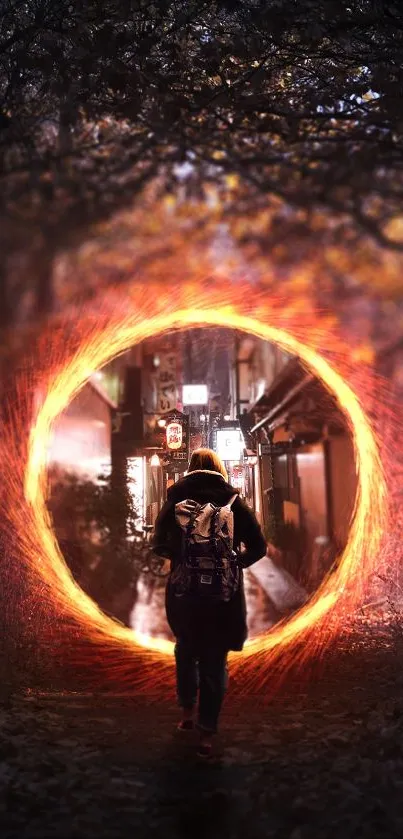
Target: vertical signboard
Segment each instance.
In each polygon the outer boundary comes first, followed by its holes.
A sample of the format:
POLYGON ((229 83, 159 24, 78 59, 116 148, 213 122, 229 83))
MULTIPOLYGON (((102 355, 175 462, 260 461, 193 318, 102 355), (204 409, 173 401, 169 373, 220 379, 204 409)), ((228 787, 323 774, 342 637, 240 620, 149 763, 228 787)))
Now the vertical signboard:
POLYGON ((157 414, 164 414, 169 412, 175 410, 177 403, 177 355, 174 351, 170 350, 161 354, 160 364, 157 375, 157 414))
POLYGON ((144 521, 145 517, 145 457, 132 457, 127 459, 127 483, 128 489, 132 497, 137 515, 135 522, 135 526, 140 529, 144 521))

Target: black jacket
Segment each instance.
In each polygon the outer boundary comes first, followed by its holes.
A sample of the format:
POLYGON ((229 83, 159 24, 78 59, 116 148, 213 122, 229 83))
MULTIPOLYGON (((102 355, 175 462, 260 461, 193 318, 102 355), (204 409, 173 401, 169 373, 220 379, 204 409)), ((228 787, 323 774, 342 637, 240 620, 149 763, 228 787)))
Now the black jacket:
MULTIPOLYGON (((241 586, 230 602, 206 604, 175 597, 168 581, 166 592, 166 608, 168 622, 175 636, 188 641, 196 648, 211 647, 229 650, 241 650, 247 637, 246 608, 241 571, 241 586)), ((220 473, 204 470, 191 472, 169 489, 167 500, 156 521, 153 545, 156 553, 171 558, 171 565, 173 569, 180 555, 182 541, 181 530, 175 519, 175 504, 188 498, 200 503, 210 502, 223 507, 237 491, 227 483, 220 473)), ((242 543, 246 549, 239 557, 240 567, 248 567, 266 554, 266 543, 254 514, 246 503, 238 496, 232 506, 234 517, 234 549, 238 551, 242 543)))

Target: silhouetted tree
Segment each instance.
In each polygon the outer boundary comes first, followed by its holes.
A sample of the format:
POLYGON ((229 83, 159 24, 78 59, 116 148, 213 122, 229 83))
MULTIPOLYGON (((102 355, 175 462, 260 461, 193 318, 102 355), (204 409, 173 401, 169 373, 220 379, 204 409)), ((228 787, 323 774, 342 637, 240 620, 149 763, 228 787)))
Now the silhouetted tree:
MULTIPOLYGON (((271 207, 270 220, 255 238, 264 250, 288 243, 290 234, 302 248, 308 232, 319 248, 323 236, 352 249, 362 233, 391 248, 401 250, 402 148, 401 92, 402 84, 403 11, 396 3, 373 0, 353 0, 348 5, 330 0, 255 0, 244 2, 148 0, 29 0, 3 0, 0 9, 0 89, 2 96, 0 123, 2 246, 9 259, 5 272, 17 274, 16 255, 24 250, 24 270, 36 279, 32 290, 39 313, 52 305, 51 265, 60 246, 85 238, 89 224, 132 202, 145 183, 157 178, 162 191, 202 198, 209 184, 218 186, 227 215, 271 207)), ((2 320, 11 317, 18 298, 18 282, 2 290, 2 320)))

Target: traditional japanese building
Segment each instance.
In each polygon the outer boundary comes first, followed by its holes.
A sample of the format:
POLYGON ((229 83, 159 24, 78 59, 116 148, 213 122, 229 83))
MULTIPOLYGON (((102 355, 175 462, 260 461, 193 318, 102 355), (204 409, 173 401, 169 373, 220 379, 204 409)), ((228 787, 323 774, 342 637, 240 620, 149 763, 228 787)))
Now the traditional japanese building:
POLYGON ((293 539, 304 545, 306 574, 312 584, 323 575, 323 567, 346 543, 355 500, 357 484, 352 440, 344 417, 336 401, 318 379, 313 376, 298 359, 285 354, 269 343, 249 336, 237 339, 234 371, 236 407, 245 442, 245 481, 250 501, 270 541, 293 539))

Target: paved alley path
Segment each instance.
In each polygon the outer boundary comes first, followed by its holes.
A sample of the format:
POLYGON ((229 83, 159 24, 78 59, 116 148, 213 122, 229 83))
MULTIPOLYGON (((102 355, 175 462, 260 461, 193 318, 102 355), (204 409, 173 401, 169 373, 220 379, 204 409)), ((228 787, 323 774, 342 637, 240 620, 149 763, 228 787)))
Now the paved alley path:
POLYGON ((135 698, 73 694, 31 694, 14 698, 0 706, 0 833, 2 838, 35 839, 104 839, 152 837, 224 837, 228 839, 333 839, 363 839, 374 835, 390 839, 403 837, 403 634, 374 626, 340 640, 340 650, 333 654, 325 670, 303 688, 294 679, 270 705, 263 705, 261 697, 227 698, 215 758, 208 764, 200 764, 195 757, 194 737, 175 734, 176 709, 166 703, 152 704, 135 698))

